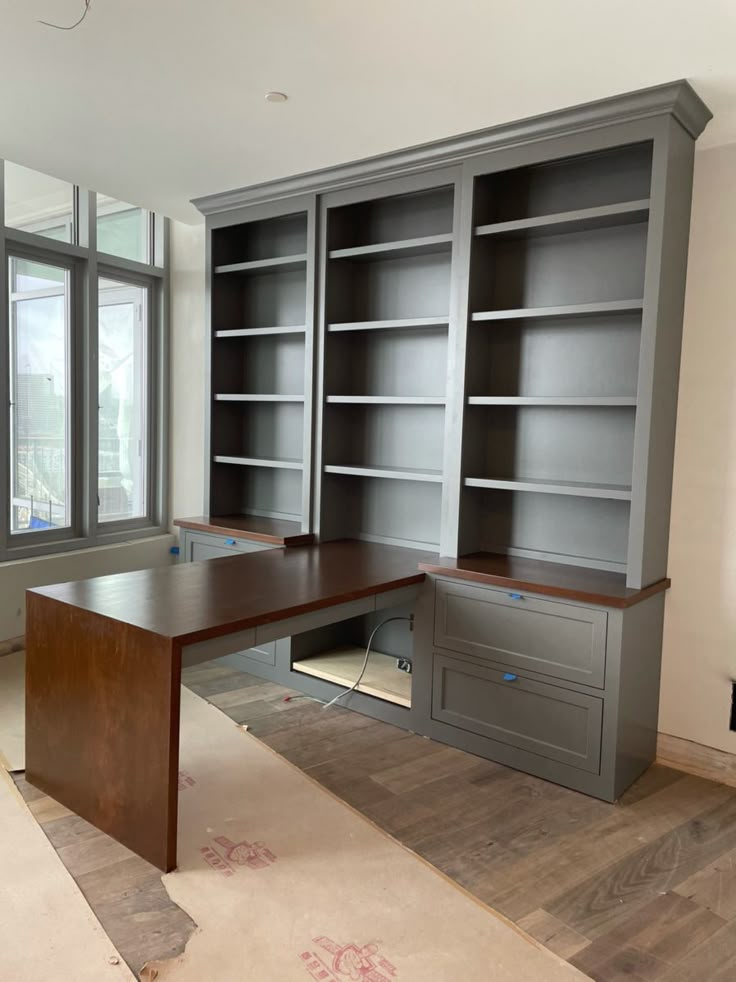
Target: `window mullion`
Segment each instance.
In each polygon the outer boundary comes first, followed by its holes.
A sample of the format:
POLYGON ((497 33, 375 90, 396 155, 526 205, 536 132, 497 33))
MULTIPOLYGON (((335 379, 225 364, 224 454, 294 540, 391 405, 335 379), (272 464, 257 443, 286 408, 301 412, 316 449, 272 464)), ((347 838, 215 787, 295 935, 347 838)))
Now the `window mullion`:
MULTIPOLYGON (((10 501, 10 404, 9 393, 10 389, 9 350, 10 339, 8 289, 8 266, 4 227, 4 164, 0 160, 0 380, 0 437, 0 503, 10 501)), ((8 507, 0 507, 0 559, 4 558, 9 541, 10 516, 8 507)))
POLYGON ((94 542, 97 536, 99 523, 98 504, 99 461, 98 457, 99 417, 98 370, 99 362, 99 300, 97 247, 97 194, 86 190, 80 209, 80 228, 84 229, 89 249, 89 259, 86 271, 86 288, 85 293, 87 304, 84 320, 84 335, 87 356, 84 365, 84 381, 85 403, 83 442, 85 463, 84 480, 84 527, 86 535, 94 542))

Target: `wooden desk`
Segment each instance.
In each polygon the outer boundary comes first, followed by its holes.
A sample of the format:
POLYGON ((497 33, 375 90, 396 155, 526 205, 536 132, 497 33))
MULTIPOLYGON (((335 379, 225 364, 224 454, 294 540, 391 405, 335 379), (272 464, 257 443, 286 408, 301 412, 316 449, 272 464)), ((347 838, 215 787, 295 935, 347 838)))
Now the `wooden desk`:
POLYGON ((96 578, 27 591, 27 662, 27 780, 164 871, 176 866, 180 685, 182 664, 210 659, 253 643, 265 632, 271 639, 288 636, 302 627, 341 620, 375 608, 378 595, 420 583, 426 577, 417 564, 433 558, 422 552, 345 540, 317 546, 294 547, 96 578))

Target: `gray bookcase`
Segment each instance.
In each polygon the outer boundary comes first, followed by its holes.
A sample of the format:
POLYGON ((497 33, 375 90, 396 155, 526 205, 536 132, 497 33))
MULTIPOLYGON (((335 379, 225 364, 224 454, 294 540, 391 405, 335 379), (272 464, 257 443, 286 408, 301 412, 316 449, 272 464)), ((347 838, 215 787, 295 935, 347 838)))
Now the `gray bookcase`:
POLYGON ((347 706, 612 801, 654 759, 674 442, 694 146, 710 114, 687 82, 675 83, 331 169, 212 196, 195 202, 207 216, 212 339, 206 528, 222 529, 229 550, 248 534, 248 521, 279 521, 322 542, 343 537, 428 551, 426 582, 415 594, 325 629, 321 622, 265 652, 242 655, 249 670, 320 698, 331 699, 359 668, 370 631, 385 615, 414 616, 413 633, 398 620, 379 638, 371 676, 347 706), (397 658, 413 661, 412 677, 398 675, 397 658))
POLYGON ((639 374, 652 174, 652 140, 482 174, 483 162, 470 179, 472 226, 470 244, 467 339, 459 550, 500 552, 627 572, 639 374))
POLYGON ((322 539, 350 537, 438 551, 441 533, 448 345, 456 221, 456 173, 449 171, 325 195, 320 202, 322 237, 320 256, 320 384, 318 468, 323 477, 317 492, 316 528, 322 539))
POLYGON ((208 504, 209 516, 246 515, 290 520, 324 540, 345 537, 425 549, 450 557, 495 553, 618 572, 637 590, 665 576, 693 146, 709 114, 687 83, 673 84, 410 151, 200 200, 209 227, 212 338, 208 504))
POLYGON ((210 513, 221 516, 250 516, 291 521, 306 531, 310 526, 313 302, 315 210, 311 200, 256 210, 243 221, 213 229, 208 245, 210 250, 211 363, 208 496, 210 513))

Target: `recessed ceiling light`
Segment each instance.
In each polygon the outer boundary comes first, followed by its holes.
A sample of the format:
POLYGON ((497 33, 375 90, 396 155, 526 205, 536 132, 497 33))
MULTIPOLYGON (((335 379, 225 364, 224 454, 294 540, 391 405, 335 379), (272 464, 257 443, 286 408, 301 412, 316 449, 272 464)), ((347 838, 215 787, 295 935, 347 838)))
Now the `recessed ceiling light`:
POLYGON ((265 94, 265 99, 270 102, 277 103, 282 103, 287 101, 288 97, 285 93, 276 91, 270 91, 265 94))

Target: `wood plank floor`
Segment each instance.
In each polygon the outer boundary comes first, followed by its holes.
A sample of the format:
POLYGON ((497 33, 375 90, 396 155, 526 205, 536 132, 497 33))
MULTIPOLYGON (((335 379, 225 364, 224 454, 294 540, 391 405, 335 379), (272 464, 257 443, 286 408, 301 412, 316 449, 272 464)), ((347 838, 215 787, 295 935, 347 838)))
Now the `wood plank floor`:
MULTIPOLYGON (((591 977, 602 982, 730 982, 736 981, 736 789, 655 765, 613 806, 337 707, 324 712, 319 704, 302 697, 284 701, 291 691, 215 662, 186 671, 185 683, 375 823, 591 977)), ((133 972, 138 972, 146 960, 171 956, 182 949, 195 925, 168 898, 155 869, 21 781, 20 786, 42 826, 133 972)))

